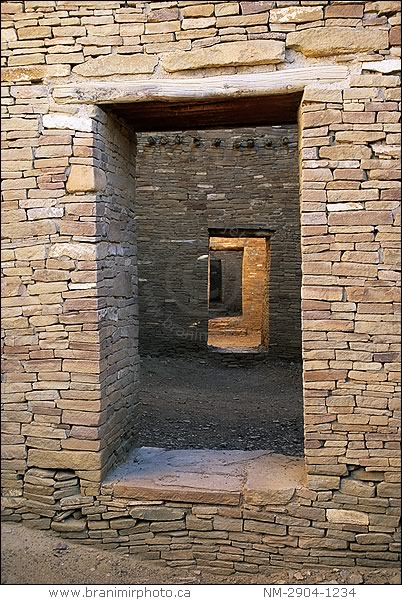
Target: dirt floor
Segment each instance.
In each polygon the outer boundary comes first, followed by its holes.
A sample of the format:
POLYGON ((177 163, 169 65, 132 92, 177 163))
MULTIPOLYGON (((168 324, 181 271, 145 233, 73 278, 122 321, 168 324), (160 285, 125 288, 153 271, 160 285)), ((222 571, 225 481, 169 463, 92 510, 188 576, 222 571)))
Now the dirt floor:
POLYGON ((201 572, 195 568, 175 569, 160 566, 150 561, 141 561, 131 555, 127 556, 115 551, 100 550, 62 540, 47 532, 34 530, 17 523, 3 523, 2 528, 2 584, 97 584, 124 585, 181 584, 185 585, 208 584, 289 584, 293 585, 323 583, 336 584, 400 584, 400 573, 398 569, 331 568, 325 569, 304 568, 300 569, 269 569, 265 575, 242 575, 226 577, 201 572))
POLYGON ((298 363, 273 360, 255 363, 251 366, 230 367, 217 360, 193 357, 145 357, 141 364, 141 397, 143 413, 139 445, 177 449, 193 448, 208 449, 270 450, 284 455, 303 455, 303 423, 301 367, 298 363))

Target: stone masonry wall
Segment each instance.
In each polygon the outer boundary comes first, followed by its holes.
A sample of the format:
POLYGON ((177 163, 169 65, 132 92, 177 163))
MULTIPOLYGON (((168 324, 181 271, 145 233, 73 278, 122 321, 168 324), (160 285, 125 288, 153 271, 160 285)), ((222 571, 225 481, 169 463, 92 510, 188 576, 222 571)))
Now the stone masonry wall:
MULTIPOLYGON (((363 469, 352 470, 351 477, 343 482, 339 490, 315 491, 288 481, 283 489, 251 489, 246 485, 242 493, 202 490, 164 491, 166 500, 154 498, 148 489, 136 490, 121 482, 104 481, 99 496, 78 494, 78 480, 72 471, 31 468, 26 472, 24 483, 24 498, 13 498, 12 508, 5 508, 3 519, 22 522, 35 529, 50 529, 53 534, 85 544, 134 554, 138 557, 157 560, 172 567, 187 568, 195 565, 208 572, 225 575, 240 573, 262 573, 271 567, 298 567, 302 565, 383 567, 398 566, 400 538, 394 527, 398 524, 397 505, 389 506, 389 483, 379 482, 377 489, 372 481, 365 480, 363 469)), ((298 469, 298 460, 286 457, 287 474, 298 469)))
MULTIPOLYGON (((139 425, 139 406, 138 389, 139 367, 138 344, 138 289, 135 209, 135 140, 126 126, 111 115, 102 114, 104 118, 95 147, 101 151, 100 167, 107 175, 107 185, 97 199, 97 211, 100 222, 99 252, 97 266, 97 285, 99 300, 101 375, 101 399, 106 400, 101 407, 101 419, 92 433, 98 436, 105 451, 104 472, 118 460, 124 457, 128 449, 135 443, 139 425)), ((87 431, 83 431, 82 438, 88 439, 87 431)))
MULTIPOLYGON (((4 339, 5 377, 3 424, 6 435, 3 448, 4 489, 19 490, 27 459, 47 467, 76 468, 83 487, 98 479, 132 443, 135 433, 137 349, 138 327, 136 298, 135 229, 133 216, 134 170, 135 164, 131 138, 117 120, 100 111, 93 111, 92 118, 52 114, 42 120, 42 132, 36 137, 23 122, 16 135, 36 146, 32 172, 40 176, 20 181, 11 179, 4 183, 7 213, 3 233, 15 250, 5 250, 6 258, 13 256, 11 276, 3 280, 6 334, 4 339), (71 163, 68 179, 65 172, 66 161, 71 163), (24 208, 14 209, 17 199, 24 208), (27 238, 35 229, 38 237, 27 238), (58 224, 51 219, 63 217, 58 224)), ((12 148, 3 154, 10 158, 22 150, 12 148)), ((25 89, 37 94, 37 87, 25 89)))
POLYGON ((300 358, 301 348, 300 321, 301 297, 300 215, 296 125, 275 127, 138 134, 136 211, 139 230, 140 322, 140 346, 145 352, 156 353, 170 352, 187 341, 186 349, 205 349, 207 341, 205 334, 208 317, 208 280, 207 261, 199 258, 208 254, 208 228, 226 229, 233 234, 239 226, 262 225, 275 230, 270 241, 269 313, 270 349, 278 356, 300 358))
POLYGON ((20 0, 2 3, 2 161, 3 416, 2 475, 4 517, 63 532, 53 522, 69 521, 63 531, 78 538, 105 540, 105 548, 121 543, 136 553, 161 545, 149 558, 161 558, 175 565, 209 561, 222 570, 253 570, 282 560, 304 563, 386 565, 399 559, 400 473, 399 277, 400 219, 400 1, 293 1, 195 2, 174 0, 166 2, 106 1, 20 0), (110 82, 121 91, 127 81, 164 79, 171 82, 203 77, 208 91, 210 75, 284 74, 302 76, 304 90, 299 116, 299 155, 301 223, 305 454, 305 484, 276 504, 266 498, 236 504, 231 515, 217 501, 211 514, 195 499, 180 502, 158 498, 180 512, 148 513, 141 497, 128 498, 104 480, 106 471, 128 444, 135 425, 136 330, 135 211, 131 210, 133 160, 128 161, 129 144, 123 125, 88 100, 77 84, 110 82), (141 508, 126 521, 113 521, 131 510, 132 502, 141 508), (208 558, 194 554, 207 539, 208 558), (335 67, 339 79, 322 81, 335 67), (65 96, 57 89, 61 84, 70 86, 65 96), (112 272, 123 280, 115 287, 112 272))

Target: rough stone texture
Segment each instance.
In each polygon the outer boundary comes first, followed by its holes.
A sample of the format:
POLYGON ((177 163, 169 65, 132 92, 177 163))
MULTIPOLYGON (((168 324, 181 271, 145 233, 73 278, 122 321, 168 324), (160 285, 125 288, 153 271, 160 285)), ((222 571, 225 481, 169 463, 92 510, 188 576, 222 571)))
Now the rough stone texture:
POLYGON ((106 186, 106 177, 104 172, 90 166, 82 165, 72 165, 70 173, 67 180, 66 187, 67 192, 71 193, 82 192, 99 192, 104 190, 106 186))
POLYGON ((208 48, 197 49, 191 52, 176 53, 171 55, 166 56, 163 62, 164 69, 168 72, 172 72, 226 66, 253 65, 263 65, 280 63, 284 61, 285 45, 281 42, 266 40, 256 40, 258 41, 226 43, 208 48))
POLYGON ((68 65, 59 64, 61 65, 44 65, 26 66, 16 67, 18 66, 4 67, 2 70, 1 76, 2 82, 11 82, 15 83, 22 82, 36 82, 51 77, 64 77, 70 75, 71 67, 68 65))
POLYGON ((361 525, 369 525, 369 517, 367 514, 353 510, 333 509, 327 509, 327 518, 329 522, 334 523, 348 524, 361 525))
MULTIPOLYGON (((70 130, 84 132, 92 132, 94 125, 93 120, 87 116, 68 115, 61 113, 56 113, 52 114, 45 114, 42 119, 42 124, 45 129, 53 129, 70 130)), ((83 165, 76 165, 79 166, 83 165)))
POLYGON ((399 208, 399 82, 396 62, 400 55, 400 2, 365 2, 353 3, 353 15, 340 3, 219 2, 207 16, 202 10, 204 3, 191 4, 193 17, 180 11, 190 5, 172 1, 153 7, 117 0, 102 3, 107 15, 99 15, 99 2, 87 0, 78 8, 68 1, 2 2, 2 8, 3 150, 7 152, 3 168, 2 208, 4 216, 2 272, 6 282, 3 303, 3 444, 2 475, 4 518, 46 529, 65 521, 64 531, 55 534, 144 554, 175 566, 194 564, 222 569, 226 575, 242 568, 263 571, 265 565, 387 566, 399 561, 399 516, 400 436, 398 307, 400 217, 399 208), (352 72, 334 89, 318 85, 314 95, 305 97, 300 112, 301 240, 303 277, 302 294, 306 481, 285 504, 243 505, 238 491, 214 492, 208 485, 195 496, 152 489, 102 483, 107 472, 134 442, 137 423, 138 324, 133 157, 134 135, 110 113, 85 105, 85 98, 65 107, 55 102, 51 92, 57 83, 130 78, 179 78, 181 69, 202 68, 201 75, 265 72, 317 65, 333 65, 340 59, 352 72), (72 165, 91 166, 108 174, 105 191, 67 193, 66 183, 72 165), (176 521, 129 520, 129 508, 149 509, 148 502, 187 513, 176 521), (299 15, 312 7, 324 17, 313 23, 288 22, 295 8, 299 15), (285 9, 288 21, 275 24, 269 12, 285 9), (196 551, 202 544, 210 550, 208 566, 196 551), (171 52, 176 72, 171 76, 165 69, 171 52), (71 531, 71 518, 78 521, 80 531, 71 531), (224 560, 229 550, 240 559, 224 560), (109 526, 115 520, 127 530, 109 526), (284 45, 291 50, 285 63, 284 45))
POLYGON ((131 516, 140 520, 174 521, 179 520, 183 518, 185 514, 184 510, 176 509, 169 509, 162 507, 152 507, 147 509, 141 508, 133 508, 129 511, 131 516))
POLYGON ((332 56, 342 54, 350 54, 356 52, 365 52, 386 49, 388 45, 387 32, 382 30, 368 29, 357 29, 349 27, 332 27, 330 36, 325 28, 317 29, 310 29, 298 32, 291 32, 287 37, 287 47, 300 51, 307 57, 321 57, 332 56))
POLYGON ((84 531, 86 529, 87 525, 85 520, 68 519, 62 522, 58 522, 52 521, 51 527, 54 531, 64 533, 68 532, 75 533, 84 531))
POLYGON ((122 75, 143 74, 152 74, 157 63, 157 59, 152 56, 136 55, 130 56, 113 55, 92 59, 72 69, 75 74, 87 77, 96 77, 122 75))
MULTIPOLYGON (((259 1, 245 1, 240 3, 241 12, 244 15, 260 13, 264 13, 270 9, 274 7, 274 2, 265 0, 261 0, 259 1)), ((234 14, 239 11, 237 10, 232 9, 233 12, 228 12, 224 14, 234 14)), ((219 14, 216 7, 216 14, 219 14)), ((235 7, 237 3, 234 3, 235 7)))
POLYGON ((323 18, 323 11, 321 7, 301 7, 293 6, 295 7, 290 7, 278 9, 274 9, 270 11, 270 23, 300 23, 313 22, 323 18))
POLYGON ((77 452, 64 450, 56 451, 34 449, 30 449, 28 455, 28 466, 39 466, 45 468, 68 468, 70 467, 76 470, 88 471, 100 469, 100 453, 82 452, 77 452))
POLYGON ((372 10, 377 11, 380 16, 384 14, 393 14, 398 12, 401 8, 397 1, 390 1, 384 0, 382 1, 375 1, 370 3, 370 7, 372 10))
POLYGON ((247 471, 247 477, 244 489, 244 499, 247 504, 259 506, 274 505, 278 505, 282 506, 290 501, 293 497, 297 487, 301 487, 304 476, 304 470, 303 466, 299 460, 278 455, 262 457, 252 462, 247 471))
MULTIPOLYGON (((98 439, 108 440, 104 458, 106 468, 122 458, 134 442, 138 427, 139 408, 138 389, 139 360, 138 355, 138 313, 137 300, 138 292, 135 211, 135 137, 112 115, 101 114, 102 126, 98 127, 97 146, 104 149, 99 167, 107 176, 107 185, 96 201, 100 224, 97 259, 99 310, 98 314, 101 364, 100 386, 94 397, 103 399, 101 417, 96 431, 98 439)), ((78 425, 77 438, 86 440, 85 429, 78 425)), ((83 306, 84 316, 88 307, 83 306)), ((82 337, 76 347, 80 347, 82 337)))

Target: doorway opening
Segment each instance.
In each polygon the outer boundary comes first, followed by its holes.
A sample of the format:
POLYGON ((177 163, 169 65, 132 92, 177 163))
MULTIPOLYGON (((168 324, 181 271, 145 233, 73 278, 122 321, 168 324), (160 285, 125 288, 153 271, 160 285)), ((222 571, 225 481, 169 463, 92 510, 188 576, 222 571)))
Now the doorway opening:
POLYGON ((268 348, 269 306, 269 237, 272 231, 260 229, 240 228, 231 230, 230 235, 214 230, 209 239, 209 303, 208 344, 209 348, 226 352, 255 352, 268 348))
POLYGON ((228 249, 216 250, 209 250, 209 309, 210 317, 230 317, 241 316, 242 312, 242 280, 243 258, 243 250, 232 250, 228 249))
MULTIPOLYGON (((135 215, 137 230, 139 301, 140 400, 142 411, 137 445, 169 449, 260 450, 300 456, 303 452, 303 411, 301 365, 301 272, 297 108, 285 126, 279 123, 253 126, 236 122, 240 114, 237 109, 219 113, 220 128, 207 128, 213 117, 207 110, 187 107, 181 120, 170 106, 166 119, 158 118, 166 107, 151 107, 149 118, 141 119, 137 107, 121 108, 122 116, 132 127, 136 137, 135 215), (154 119, 159 128, 146 128, 154 119)), ((268 101, 260 104, 266 122, 268 101)))

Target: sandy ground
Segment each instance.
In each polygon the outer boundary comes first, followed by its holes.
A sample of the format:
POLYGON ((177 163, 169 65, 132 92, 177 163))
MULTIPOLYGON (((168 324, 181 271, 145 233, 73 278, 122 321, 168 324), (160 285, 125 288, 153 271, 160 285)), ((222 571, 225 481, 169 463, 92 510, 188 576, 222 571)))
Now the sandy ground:
POLYGON ((62 540, 47 532, 34 530, 17 523, 3 523, 2 528, 2 584, 96 584, 125 585, 181 584, 185 585, 210 584, 289 584, 294 585, 318 583, 343 584, 400 584, 400 572, 396 569, 345 569, 272 569, 263 575, 249 575, 225 577, 200 572, 197 568, 173 569, 158 565, 151 561, 141 561, 131 555, 127 556, 115 551, 100 550, 62 540))
POLYGON ((189 448, 206 449, 271 450, 277 453, 296 456, 303 454, 303 420, 301 366, 295 362, 273 361, 258 363, 251 367, 232 368, 219 363, 195 357, 184 358, 146 357, 141 362, 141 397, 143 413, 139 446, 162 447, 172 449, 184 449, 189 448))

